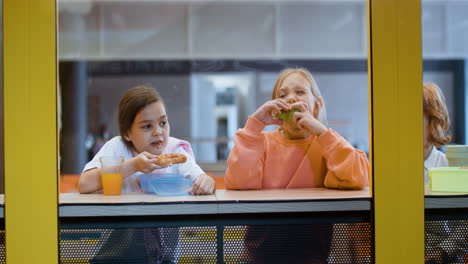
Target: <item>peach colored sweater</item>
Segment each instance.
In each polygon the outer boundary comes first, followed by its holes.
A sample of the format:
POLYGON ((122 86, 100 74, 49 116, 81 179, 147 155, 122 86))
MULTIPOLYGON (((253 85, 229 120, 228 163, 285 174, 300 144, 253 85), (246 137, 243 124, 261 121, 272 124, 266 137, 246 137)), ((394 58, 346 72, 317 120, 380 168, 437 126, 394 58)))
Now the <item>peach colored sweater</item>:
POLYGON ((331 129, 319 136, 312 135, 308 138, 296 140, 288 140, 276 130, 269 132, 261 132, 266 127, 264 123, 250 116, 244 128, 237 132, 234 138, 235 145, 228 158, 228 166, 224 180, 227 189, 269 189, 322 187, 344 189, 360 189, 368 185, 369 163, 366 154, 354 148, 342 137, 338 133, 331 129))

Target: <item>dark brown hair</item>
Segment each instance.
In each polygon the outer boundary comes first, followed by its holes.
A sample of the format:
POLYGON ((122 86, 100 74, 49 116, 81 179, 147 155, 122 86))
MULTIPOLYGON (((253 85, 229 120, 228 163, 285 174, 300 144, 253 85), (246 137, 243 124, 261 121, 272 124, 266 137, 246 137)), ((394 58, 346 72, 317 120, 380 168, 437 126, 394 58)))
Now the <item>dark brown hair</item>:
POLYGON ((127 90, 121 99, 119 103, 118 110, 118 118, 119 132, 122 139, 125 144, 129 149, 134 150, 132 142, 128 141, 124 138, 128 133, 133 123, 136 116, 142 109, 151 104, 156 102, 160 102, 164 104, 163 100, 159 93, 153 88, 145 86, 137 86, 127 90))
POLYGON ((451 139, 450 135, 447 134, 450 125, 450 121, 446 105, 444 96, 440 88, 434 83, 431 82, 423 84, 423 107, 424 115, 426 115, 428 122, 429 136, 428 141, 438 147, 447 144, 451 139))

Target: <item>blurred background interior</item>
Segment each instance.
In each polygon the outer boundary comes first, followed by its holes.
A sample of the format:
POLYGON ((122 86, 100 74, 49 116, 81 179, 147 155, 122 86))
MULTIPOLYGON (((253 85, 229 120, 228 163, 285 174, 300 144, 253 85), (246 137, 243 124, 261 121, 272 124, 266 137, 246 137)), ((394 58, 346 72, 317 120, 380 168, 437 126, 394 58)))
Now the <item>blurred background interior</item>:
MULTIPOLYGON (((59 100, 61 127, 60 144, 62 191, 73 191, 76 180, 86 162, 95 154, 106 140, 118 134, 116 119, 117 104, 124 91, 133 86, 144 84, 156 88, 165 100, 171 128, 171 136, 190 141, 198 162, 207 173, 215 177, 222 189, 222 179, 236 130, 243 127, 248 116, 271 97, 272 86, 278 72, 286 67, 305 67, 313 73, 326 103, 329 126, 336 130, 357 148, 368 153, 369 146, 366 0, 255 1, 143 0, 139 1, 59 0, 58 5, 59 20, 58 25, 59 75, 60 95, 59 100)), ((465 59, 468 47, 468 6, 465 2, 440 1, 423 1, 424 81, 434 81, 444 90, 453 122, 451 130, 454 136, 454 143, 465 144, 466 134, 465 97, 467 68, 465 59)))

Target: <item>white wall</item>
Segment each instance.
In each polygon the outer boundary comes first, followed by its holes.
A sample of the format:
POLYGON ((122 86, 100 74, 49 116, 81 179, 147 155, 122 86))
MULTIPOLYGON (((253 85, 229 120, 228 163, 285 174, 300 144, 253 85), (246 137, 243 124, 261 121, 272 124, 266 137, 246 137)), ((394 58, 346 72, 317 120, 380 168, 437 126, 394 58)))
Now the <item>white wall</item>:
POLYGON ((366 6, 364 1, 172 1, 94 1, 77 0, 73 1, 59 1, 59 55, 61 60, 86 59, 114 60, 125 59, 232 59, 293 58, 363 58, 367 57, 366 42, 366 6))
MULTIPOLYGON (((61 0, 58 4, 59 8, 59 55, 61 60, 86 59, 104 59, 108 60, 129 59, 208 59, 213 58, 226 59, 295 58, 306 59, 367 58, 367 31, 366 0, 332 0, 272 1, 266 0, 246 1, 226 0, 222 1, 160 0, 119 1, 61 0)), ((422 3, 423 48, 424 58, 466 58, 468 54, 468 26, 466 22, 468 11, 468 1, 427 0, 422 3)))

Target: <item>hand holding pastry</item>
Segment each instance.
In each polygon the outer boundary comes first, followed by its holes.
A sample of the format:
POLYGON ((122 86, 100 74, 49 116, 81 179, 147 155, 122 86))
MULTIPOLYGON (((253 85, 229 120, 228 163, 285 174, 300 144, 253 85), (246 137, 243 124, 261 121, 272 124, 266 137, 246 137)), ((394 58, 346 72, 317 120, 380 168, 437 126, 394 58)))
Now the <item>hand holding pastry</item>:
POLYGON ((127 166, 131 168, 130 170, 131 174, 132 174, 137 171, 145 173, 150 173, 155 170, 162 168, 167 166, 165 165, 160 165, 156 164, 157 159, 156 156, 150 153, 146 152, 142 152, 133 158, 129 160, 124 163, 124 166, 127 166), (125 163, 128 163, 128 165, 125 165, 125 163))
POLYGON ((282 111, 286 111, 290 110, 290 108, 288 104, 283 100, 279 99, 275 99, 275 100, 268 101, 259 108, 257 110, 252 116, 257 119, 261 121, 266 125, 274 124, 278 125, 282 125, 282 121, 277 119, 276 115, 282 112, 282 111))
POLYGON ((305 103, 301 102, 297 102, 291 105, 291 109, 296 109, 299 111, 294 113, 292 118, 294 123, 300 128, 309 131, 309 132, 318 136, 326 132, 328 128, 315 118, 313 114, 305 103))
POLYGON ((179 163, 183 163, 187 161, 187 157, 183 154, 176 153, 173 153, 169 154, 162 154, 157 156, 157 161, 154 163, 160 166, 168 166, 179 163))

